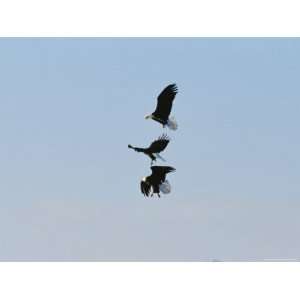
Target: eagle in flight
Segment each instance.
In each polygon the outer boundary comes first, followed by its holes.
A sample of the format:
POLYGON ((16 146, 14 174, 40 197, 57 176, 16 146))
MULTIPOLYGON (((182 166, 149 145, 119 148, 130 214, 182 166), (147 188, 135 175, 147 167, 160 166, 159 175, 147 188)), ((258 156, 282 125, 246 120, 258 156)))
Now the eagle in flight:
POLYGON ((149 197, 149 196, 151 192, 151 197, 156 193, 160 198, 160 192, 166 193, 170 193, 171 189, 171 185, 169 183, 166 179, 166 175, 171 172, 175 172, 175 168, 168 166, 153 166, 151 167, 152 173, 150 176, 146 177, 143 178, 140 184, 140 188, 142 193, 145 196, 149 197))
POLYGON ((137 152, 141 152, 150 157, 151 161, 151 166, 155 160, 156 161, 157 158, 159 158, 164 161, 166 160, 158 154, 163 151, 167 146, 170 140, 170 138, 166 135, 164 134, 159 137, 159 138, 152 142, 150 146, 147 148, 143 148, 133 147, 133 146, 129 144, 128 147, 136 151, 137 152))
POLYGON ((165 127, 166 126, 172 130, 176 130, 178 127, 178 125, 174 117, 169 117, 172 108, 173 102, 178 91, 176 84, 170 84, 161 92, 157 99, 157 105, 155 111, 151 114, 146 116, 145 118, 148 119, 152 119, 160 123, 165 127))

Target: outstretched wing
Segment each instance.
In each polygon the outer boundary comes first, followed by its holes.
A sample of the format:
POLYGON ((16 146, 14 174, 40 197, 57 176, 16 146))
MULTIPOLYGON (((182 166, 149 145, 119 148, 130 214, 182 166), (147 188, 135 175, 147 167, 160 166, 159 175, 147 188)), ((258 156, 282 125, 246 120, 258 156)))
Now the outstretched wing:
POLYGON ((164 182, 166 178, 166 174, 171 173, 169 172, 174 172, 176 169, 172 167, 168 166, 151 166, 152 174, 151 176, 155 177, 160 183, 164 182))
POLYGON ((141 191, 144 195, 145 196, 149 197, 150 192, 151 188, 151 186, 148 182, 142 181, 141 180, 140 187, 141 191))
POLYGON ((167 120, 170 114, 172 108, 172 104, 175 97, 177 93, 177 88, 176 84, 171 84, 166 87, 160 94, 157 99, 157 104, 156 109, 153 114, 154 115, 164 120, 167 120))
POLYGON ((163 135, 158 138, 158 139, 151 143, 151 144, 148 149, 150 153, 159 153, 163 151, 167 146, 170 140, 170 139, 167 135, 163 134, 163 135))

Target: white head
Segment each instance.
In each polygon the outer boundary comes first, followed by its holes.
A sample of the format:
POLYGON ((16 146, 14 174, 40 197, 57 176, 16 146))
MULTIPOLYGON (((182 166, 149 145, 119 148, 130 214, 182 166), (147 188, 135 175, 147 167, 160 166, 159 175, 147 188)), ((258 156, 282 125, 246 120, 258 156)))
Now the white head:
POLYGON ((146 177, 143 177, 142 180, 144 182, 146 182, 146 177))
POLYGON ((145 119, 152 119, 152 114, 150 115, 145 116, 145 119))

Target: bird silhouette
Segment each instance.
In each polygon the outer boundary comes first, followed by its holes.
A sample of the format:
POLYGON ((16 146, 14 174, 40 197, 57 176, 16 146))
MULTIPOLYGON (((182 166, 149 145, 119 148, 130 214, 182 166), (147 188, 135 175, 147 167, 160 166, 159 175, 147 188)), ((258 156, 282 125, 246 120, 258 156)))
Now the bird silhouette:
POLYGON ((172 130, 176 130, 178 127, 178 125, 174 117, 169 118, 170 113, 171 113, 173 102, 178 91, 176 84, 170 84, 161 92, 157 99, 157 105, 155 111, 151 114, 146 116, 145 118, 148 119, 152 119, 160 123, 165 127, 166 126, 172 130))
POLYGON ((133 146, 129 144, 128 147, 136 151, 137 152, 141 152, 150 157, 151 161, 151 166, 155 160, 156 161, 157 158, 159 158, 164 161, 166 160, 158 154, 163 151, 167 146, 170 140, 170 138, 165 134, 164 134, 159 137, 159 138, 152 142, 148 148, 143 148, 133 147, 133 146))
POLYGON ((171 172, 175 172, 175 168, 168 166, 153 166, 151 167, 152 173, 150 176, 146 177, 143 178, 140 184, 140 188, 142 193, 145 196, 149 197, 150 194, 151 198, 155 193, 160 197, 161 185, 166 182, 166 175, 171 172))

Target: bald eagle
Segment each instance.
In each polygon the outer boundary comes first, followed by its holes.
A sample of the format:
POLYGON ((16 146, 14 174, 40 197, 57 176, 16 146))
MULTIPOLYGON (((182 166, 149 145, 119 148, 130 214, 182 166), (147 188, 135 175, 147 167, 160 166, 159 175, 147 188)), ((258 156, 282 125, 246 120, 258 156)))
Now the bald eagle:
POLYGON ((168 166, 153 166, 151 167, 152 173, 150 176, 146 177, 143 178, 140 184, 140 188, 142 193, 145 196, 149 197, 151 191, 152 191, 151 196, 152 197, 154 193, 158 194, 158 197, 160 197, 160 192, 166 193, 170 193, 171 187, 169 183, 166 179, 166 175, 171 172, 175 172, 175 168, 168 166))
POLYGON ((169 118, 169 116, 171 112, 173 101, 177 93, 177 88, 176 84, 170 84, 161 92, 157 99, 157 105, 155 111, 151 114, 145 117, 147 119, 152 119, 160 123, 165 127, 166 126, 172 130, 176 130, 178 127, 178 125, 174 117, 169 118))
POLYGON ((164 134, 159 137, 159 138, 152 142, 150 146, 147 148, 142 148, 134 147, 129 144, 128 147, 138 152, 141 152, 145 154, 150 157, 151 161, 151 166, 155 160, 156 162, 156 158, 160 158, 161 160, 165 161, 164 158, 159 155, 159 153, 163 151, 167 146, 170 140, 170 138, 166 135, 164 134))

